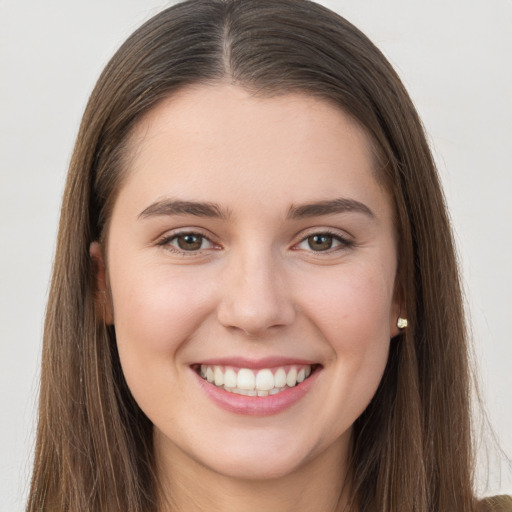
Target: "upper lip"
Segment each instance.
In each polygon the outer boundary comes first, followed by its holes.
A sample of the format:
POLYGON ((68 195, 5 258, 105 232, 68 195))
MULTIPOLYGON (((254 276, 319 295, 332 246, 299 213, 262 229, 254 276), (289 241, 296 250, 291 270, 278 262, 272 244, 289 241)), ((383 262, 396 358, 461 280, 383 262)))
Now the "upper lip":
POLYGON ((317 362, 304 359, 279 356, 273 356, 256 359, 250 359, 242 357, 224 357, 201 360, 196 362, 195 365, 224 366, 229 366, 239 368, 257 369, 268 368, 272 368, 293 365, 314 365, 319 363, 317 362))

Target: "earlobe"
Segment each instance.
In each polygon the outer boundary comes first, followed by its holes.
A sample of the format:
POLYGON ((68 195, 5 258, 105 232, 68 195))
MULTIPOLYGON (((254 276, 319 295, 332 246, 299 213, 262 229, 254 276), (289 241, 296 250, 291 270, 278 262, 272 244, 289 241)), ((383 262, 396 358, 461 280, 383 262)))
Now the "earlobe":
POLYGON ((398 335, 400 332, 400 330, 397 325, 397 319, 398 317, 394 315, 390 318, 390 337, 391 339, 398 335))
POLYGON ((406 315, 403 311, 403 308, 400 306, 396 307, 393 307, 390 318, 390 337, 392 338, 403 332, 403 330, 407 328, 408 322, 406 315))
POLYGON ((395 285, 394 298, 390 313, 390 338, 394 338, 396 336, 405 328, 407 324, 405 307, 403 304, 403 294, 399 285, 395 285))
POLYGON ((107 282, 107 274, 101 247, 99 242, 95 241, 90 244, 89 253, 94 265, 95 283, 95 305, 97 317, 102 319, 105 324, 110 325, 114 324, 113 317, 113 310, 107 282))

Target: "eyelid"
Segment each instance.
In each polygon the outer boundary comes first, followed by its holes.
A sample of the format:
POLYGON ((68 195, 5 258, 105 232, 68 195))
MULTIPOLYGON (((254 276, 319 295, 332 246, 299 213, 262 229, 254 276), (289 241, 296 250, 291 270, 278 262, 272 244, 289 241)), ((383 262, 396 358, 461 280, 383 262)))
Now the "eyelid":
POLYGON ((221 248, 219 244, 214 241, 212 235, 206 234, 203 229, 192 227, 186 227, 184 228, 179 228, 173 231, 167 231, 156 239, 155 244, 156 245, 175 253, 182 255, 189 256, 204 254, 204 252, 212 250, 217 250, 221 248), (186 235, 194 235, 208 241, 212 246, 204 249, 193 250, 187 251, 171 245, 171 242, 179 237, 186 235))
MULTIPOLYGON (((166 232, 155 240, 155 245, 160 246, 181 255, 192 256, 202 254, 207 251, 222 249, 221 245, 214 240, 213 234, 205 233, 205 229, 194 227, 183 227, 166 232), (191 250, 187 251, 171 245, 170 242, 183 235, 196 235, 208 241, 212 246, 205 249, 191 250)), ((298 241, 294 242, 291 248, 293 250, 303 250, 317 254, 327 254, 335 252, 341 249, 353 247, 355 243, 351 236, 336 229, 319 227, 315 228, 310 228, 297 235, 298 241), (321 251, 315 251, 311 249, 301 249, 297 247, 311 237, 316 235, 326 235, 332 237, 337 243, 334 247, 321 251)))
POLYGON ((355 246, 355 241, 350 236, 343 234, 338 230, 331 228, 311 228, 305 232, 300 233, 300 238, 292 247, 293 250, 305 250, 308 252, 314 253, 319 255, 332 253, 344 248, 349 248, 355 246), (335 246, 324 251, 315 251, 311 249, 299 249, 298 246, 307 241, 307 239, 316 235, 326 235, 331 237, 339 243, 335 246))

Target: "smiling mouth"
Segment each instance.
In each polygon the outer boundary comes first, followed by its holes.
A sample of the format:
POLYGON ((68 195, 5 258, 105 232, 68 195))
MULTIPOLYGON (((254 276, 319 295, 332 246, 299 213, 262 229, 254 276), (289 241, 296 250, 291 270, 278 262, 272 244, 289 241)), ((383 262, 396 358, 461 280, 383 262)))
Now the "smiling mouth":
POLYGON ((237 368, 229 366, 211 365, 194 365, 194 369, 200 377, 217 387, 238 395, 263 397, 277 394, 291 388, 295 387, 311 376, 311 375, 319 365, 290 365, 273 368, 263 368, 258 370, 246 368, 237 368))

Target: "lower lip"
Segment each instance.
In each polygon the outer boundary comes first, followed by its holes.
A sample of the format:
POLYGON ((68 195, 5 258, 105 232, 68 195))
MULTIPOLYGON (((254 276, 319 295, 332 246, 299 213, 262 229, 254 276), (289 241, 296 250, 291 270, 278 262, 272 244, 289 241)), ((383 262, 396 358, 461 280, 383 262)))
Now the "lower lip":
POLYGON ((276 394, 262 397, 256 397, 241 395, 227 391, 212 384, 205 380, 192 370, 198 380, 201 387, 210 399, 221 408, 235 414, 258 416, 270 416, 281 412, 289 408, 301 399, 311 388, 315 382, 319 373, 319 368, 305 380, 292 388, 287 389, 276 394))

